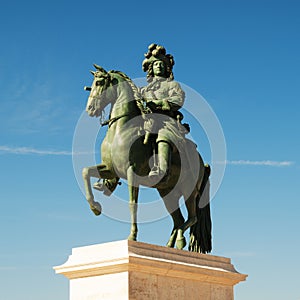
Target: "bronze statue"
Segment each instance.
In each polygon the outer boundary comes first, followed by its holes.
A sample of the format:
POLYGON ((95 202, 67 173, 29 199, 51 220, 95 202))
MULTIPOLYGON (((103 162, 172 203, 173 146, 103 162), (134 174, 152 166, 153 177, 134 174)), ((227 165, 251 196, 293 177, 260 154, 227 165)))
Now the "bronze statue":
POLYGON ((107 194, 113 192, 120 178, 126 179, 128 183, 129 195, 129 204, 131 216, 131 230, 128 240, 137 240, 137 208, 139 188, 140 185, 156 188, 173 220, 174 225, 167 246, 183 249, 186 243, 183 233, 190 227, 189 250, 199 252, 206 253, 211 251, 211 225, 209 201, 208 196, 210 167, 204 164, 195 144, 185 138, 187 127, 181 124, 182 114, 178 112, 184 101, 184 93, 179 84, 173 81, 172 68, 174 64, 173 57, 165 52, 165 48, 152 43, 143 63, 143 68, 148 74, 148 86, 138 89, 128 76, 119 71, 105 71, 102 67, 95 65, 94 79, 88 99, 86 110, 91 117, 99 117, 106 106, 111 103, 110 119, 105 123, 109 127, 101 146, 101 152, 102 164, 94 166, 83 168, 83 176, 87 200, 93 212, 98 216, 101 212, 101 205, 93 199, 90 177, 105 179, 101 184, 97 183, 95 187, 107 194), (184 221, 178 202, 183 195, 188 213, 188 219, 184 221))

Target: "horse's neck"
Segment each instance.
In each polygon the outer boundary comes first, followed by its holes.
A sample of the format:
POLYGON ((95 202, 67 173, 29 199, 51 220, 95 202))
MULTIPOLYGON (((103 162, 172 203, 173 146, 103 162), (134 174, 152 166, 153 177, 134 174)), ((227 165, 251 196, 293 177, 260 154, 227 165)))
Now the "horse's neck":
POLYGON ((122 81, 116 86, 117 98, 113 105, 112 104, 111 113, 111 118, 117 118, 121 116, 125 115, 133 117, 139 115, 140 111, 137 106, 131 86, 125 81, 122 81))

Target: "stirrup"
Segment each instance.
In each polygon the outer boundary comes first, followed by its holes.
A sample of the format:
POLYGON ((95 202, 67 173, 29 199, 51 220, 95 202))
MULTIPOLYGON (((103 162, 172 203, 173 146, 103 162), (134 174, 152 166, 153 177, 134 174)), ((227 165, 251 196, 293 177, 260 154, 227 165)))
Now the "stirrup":
POLYGON ((161 171, 158 166, 154 166, 150 171, 148 175, 150 178, 159 176, 161 172, 161 171))
POLYGON ((149 173, 148 176, 151 182, 155 182, 154 181, 158 183, 160 182, 164 182, 168 180, 169 176, 168 171, 166 172, 161 171, 161 170, 158 166, 154 166, 149 173))

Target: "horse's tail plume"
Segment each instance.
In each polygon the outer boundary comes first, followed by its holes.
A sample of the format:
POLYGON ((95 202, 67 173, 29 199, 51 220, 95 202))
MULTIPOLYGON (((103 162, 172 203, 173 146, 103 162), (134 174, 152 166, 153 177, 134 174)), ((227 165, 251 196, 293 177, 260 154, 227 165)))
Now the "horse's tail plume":
POLYGON ((210 172, 210 165, 205 165, 204 175, 200 189, 196 199, 197 223, 193 225, 190 229, 190 236, 189 251, 204 253, 209 253, 212 249, 212 239, 211 232, 212 226, 210 212, 210 203, 209 194, 210 184, 209 180, 210 172))

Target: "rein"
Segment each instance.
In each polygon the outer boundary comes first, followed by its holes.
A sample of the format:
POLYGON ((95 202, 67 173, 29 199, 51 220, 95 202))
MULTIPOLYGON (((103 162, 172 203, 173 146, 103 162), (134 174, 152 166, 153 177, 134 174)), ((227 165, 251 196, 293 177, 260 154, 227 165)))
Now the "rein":
MULTIPOLYGON (((137 91, 134 90, 137 89, 128 76, 123 73, 119 71, 111 71, 108 73, 116 73, 122 77, 131 89, 137 105, 143 115, 143 111, 144 109, 143 104, 140 104, 141 101, 139 95, 138 96, 136 95, 137 91)), ((108 127, 111 127, 112 124, 118 120, 124 117, 129 116, 135 116, 137 115, 133 112, 128 112, 130 113, 125 113, 120 115, 113 118, 109 118, 109 119, 102 122, 100 120, 100 124, 102 127, 108 125, 108 127)), ((109 83, 113 82, 111 81, 117 78, 114 77, 109 77, 109 83)))
POLYGON ((108 125, 109 128, 115 121, 116 121, 126 116, 128 116, 131 114, 128 113, 112 118, 101 123, 100 123, 102 127, 108 125))

